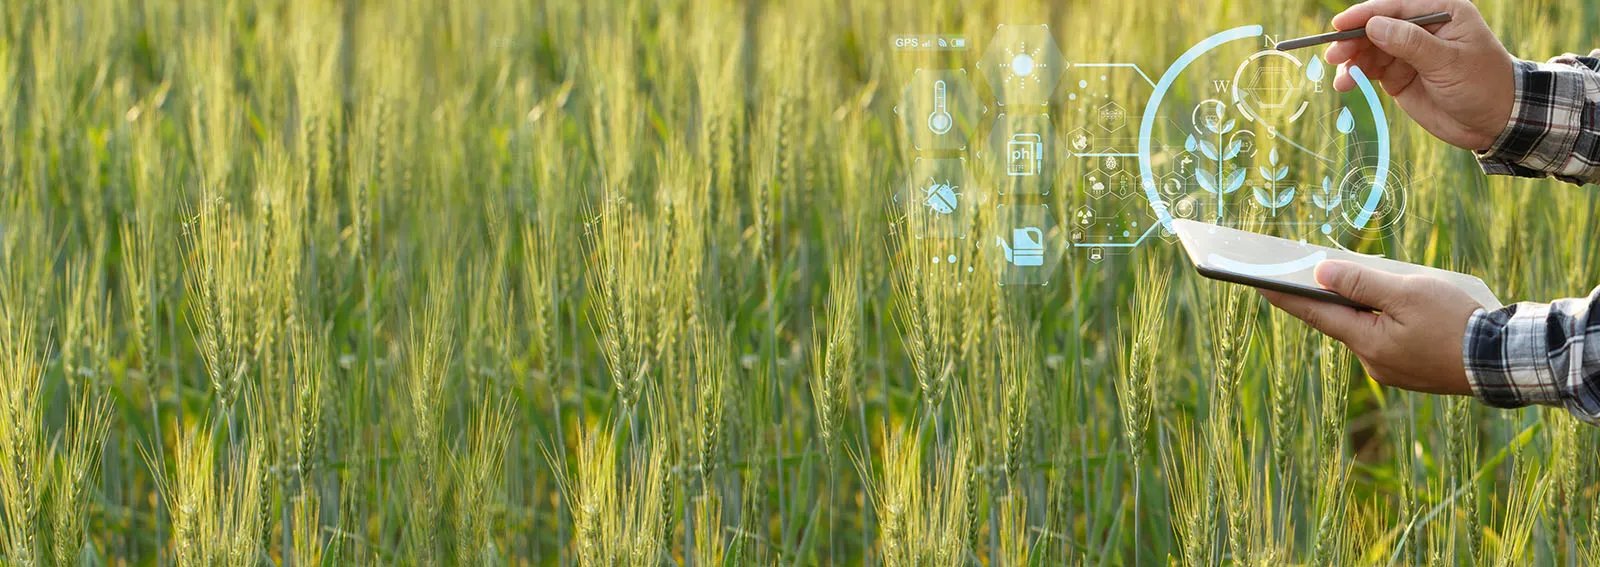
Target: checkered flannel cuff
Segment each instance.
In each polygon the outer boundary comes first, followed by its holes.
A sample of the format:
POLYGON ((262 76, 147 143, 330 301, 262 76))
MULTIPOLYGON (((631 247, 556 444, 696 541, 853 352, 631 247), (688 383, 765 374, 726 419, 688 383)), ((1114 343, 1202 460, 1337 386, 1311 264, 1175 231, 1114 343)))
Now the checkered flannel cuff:
POLYGON ((1512 408, 1535 404, 1558 405, 1562 402, 1561 378, 1555 375, 1549 362, 1546 337, 1548 306, 1528 303, 1510 305, 1495 311, 1479 309, 1471 316, 1463 343, 1464 362, 1468 379, 1475 396, 1488 406, 1512 408))
POLYGON ((1543 177, 1554 175, 1564 180, 1579 183, 1594 175, 1596 167, 1595 158, 1600 155, 1600 138, 1596 134, 1596 100, 1600 100, 1600 76, 1584 67, 1570 64, 1519 61, 1514 65, 1515 93, 1511 119, 1490 148, 1475 155, 1486 174, 1526 177, 1543 177))

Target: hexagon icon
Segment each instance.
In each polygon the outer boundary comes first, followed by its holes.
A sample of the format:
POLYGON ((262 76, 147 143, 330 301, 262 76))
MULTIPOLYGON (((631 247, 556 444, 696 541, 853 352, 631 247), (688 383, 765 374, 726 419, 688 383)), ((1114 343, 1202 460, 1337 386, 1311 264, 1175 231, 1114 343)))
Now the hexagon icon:
POLYGON ((1172 215, 1177 218, 1184 219, 1195 219, 1201 204, 1198 199, 1192 196, 1185 196, 1173 202, 1169 209, 1172 215))
POLYGON ((908 138, 916 150, 965 150, 980 118, 986 109, 978 102, 976 92, 965 69, 943 70, 916 69, 905 87, 895 111, 899 116, 908 138))
POLYGON ((1186 151, 1181 151, 1173 156, 1174 172, 1183 177, 1188 178, 1194 175, 1196 166, 1199 162, 1198 158, 1193 153, 1186 151))
POLYGON ((1122 106, 1115 101, 1107 101, 1099 106, 1096 110, 1095 120, 1098 127, 1108 133, 1120 131, 1126 124, 1127 120, 1126 113, 1122 106))
POLYGON ((1234 75, 1233 100, 1247 120, 1266 122, 1280 126, 1285 122, 1295 122, 1306 109, 1308 104, 1300 95, 1305 81, 1301 62, 1292 55, 1283 52, 1269 50, 1256 53, 1239 66, 1234 75))
POLYGON ((1262 108, 1275 109, 1283 107, 1298 88, 1291 71, 1282 65, 1268 65, 1260 67, 1255 73, 1245 73, 1239 88, 1256 99, 1262 108))
POLYGON ((1048 286, 1061 259, 1062 251, 1069 245, 1062 230, 1058 226, 1049 205, 1021 205, 1001 204, 996 209, 995 221, 991 226, 993 233, 983 247, 990 252, 1002 286, 1023 285, 1048 286))
POLYGON ((935 159, 918 157, 913 161, 911 175, 897 200, 904 208, 912 235, 917 237, 952 238, 965 238, 971 230, 976 208, 988 200, 972 181, 965 159, 935 159))
POLYGON ((1054 135, 1054 128, 1049 115, 1031 115, 1013 116, 1002 113, 996 117, 983 151, 992 178, 1001 195, 1023 194, 1034 195, 1047 195, 1059 162, 1054 135))
MULTIPOLYGON (((1074 215, 1074 222, 1081 227, 1089 227, 1093 225, 1096 213, 1093 209, 1086 205, 1084 205, 1075 210, 1074 215)), ((1074 239, 1081 240, 1081 237, 1074 239)))
POLYGON ((1047 25, 1024 26, 998 25, 995 35, 978 64, 1000 106, 1023 105, 1047 105, 1066 64, 1047 25))
POLYGON ((1179 173, 1175 172, 1169 172, 1162 176, 1159 185, 1159 192, 1169 200, 1178 196, 1185 194, 1187 189, 1185 179, 1179 173))
POLYGON ((1123 169, 1124 162, 1122 158, 1114 155, 1105 155, 1097 159, 1096 164, 1097 168, 1108 173, 1114 173, 1123 169))
POLYGON ((1125 171, 1118 171, 1110 175, 1109 185, 1112 193, 1119 199, 1126 199, 1131 196, 1136 185, 1133 176, 1125 171))
POLYGON ((1066 139, 1067 149, 1073 155, 1092 153, 1096 151, 1093 138, 1087 129, 1080 127, 1075 128, 1068 132, 1066 139))
POLYGON ((1095 169, 1091 169, 1083 174, 1082 186, 1086 194, 1095 199, 1099 199, 1107 195, 1110 189, 1110 179, 1106 174, 1095 169))

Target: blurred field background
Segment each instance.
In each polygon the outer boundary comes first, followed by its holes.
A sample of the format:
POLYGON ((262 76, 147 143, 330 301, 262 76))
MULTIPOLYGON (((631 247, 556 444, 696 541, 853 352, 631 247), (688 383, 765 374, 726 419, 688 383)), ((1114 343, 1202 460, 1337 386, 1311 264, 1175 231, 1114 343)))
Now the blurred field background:
MULTIPOLYGON (((965 33, 981 46, 997 23, 1049 23, 1068 58, 1133 62, 1157 76, 1176 55, 1211 33, 1251 22, 1298 34, 1321 31, 1339 2, 632 1, 8 0, 0 10, 0 553, 5 565, 1449 565, 1594 564, 1600 560, 1600 435, 1556 409, 1488 410, 1470 400, 1422 397, 1377 387, 1343 351, 1266 309, 1252 292, 1200 281, 1165 243, 1095 265, 1069 257, 1049 290, 1000 290, 982 269, 960 280, 924 269, 922 241, 906 238, 888 197, 909 159, 892 109, 911 62, 888 48, 893 33, 965 33)), ((1427 218, 1372 244, 1404 259, 1481 274, 1507 300, 1579 296, 1600 280, 1594 193, 1558 183, 1483 179, 1468 153, 1442 146, 1391 109, 1399 156, 1413 164, 1410 208, 1427 218)), ((1600 46, 1596 3, 1497 0, 1479 4, 1513 52, 1532 60, 1600 46)), ((1063 189, 1052 194, 1064 211, 1082 193, 1063 189)))

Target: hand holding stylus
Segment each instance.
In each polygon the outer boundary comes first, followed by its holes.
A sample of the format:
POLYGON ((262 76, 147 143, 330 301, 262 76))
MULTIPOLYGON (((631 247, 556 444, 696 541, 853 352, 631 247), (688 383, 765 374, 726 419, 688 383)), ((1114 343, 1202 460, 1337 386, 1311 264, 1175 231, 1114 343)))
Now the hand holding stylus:
POLYGON ((1366 37, 1335 42, 1326 50, 1326 61, 1341 68, 1334 87, 1342 92, 1356 88, 1347 68, 1358 65, 1368 77, 1381 83, 1382 87, 1414 121, 1442 140, 1463 149, 1482 150, 1490 147, 1511 119, 1514 95, 1514 59, 1494 35, 1473 4, 1465 0, 1371 0, 1353 6, 1333 18, 1332 26, 1340 31, 1366 27, 1366 37), (1422 28, 1402 20, 1441 12, 1450 13, 1451 21, 1422 28))

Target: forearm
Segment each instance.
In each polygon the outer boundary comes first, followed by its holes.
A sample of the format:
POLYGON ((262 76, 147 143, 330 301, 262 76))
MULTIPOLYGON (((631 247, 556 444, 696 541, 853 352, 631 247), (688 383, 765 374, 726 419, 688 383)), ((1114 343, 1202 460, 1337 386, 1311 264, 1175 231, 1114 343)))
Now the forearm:
POLYGON ((1578 418, 1591 423, 1600 423, 1600 287, 1586 298, 1560 300, 1550 304, 1521 303, 1493 311, 1480 310, 1471 317, 1463 343, 1464 363, 1474 394, 1487 405, 1498 407, 1519 407, 1535 404, 1563 406, 1578 418))
POLYGON ((1600 71, 1600 50, 1588 57, 1567 55, 1542 64, 1526 61, 1519 61, 1515 67, 1515 98, 1510 122, 1489 149, 1477 154, 1485 173, 1526 177, 1553 177, 1576 184, 1600 182, 1600 71))

